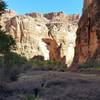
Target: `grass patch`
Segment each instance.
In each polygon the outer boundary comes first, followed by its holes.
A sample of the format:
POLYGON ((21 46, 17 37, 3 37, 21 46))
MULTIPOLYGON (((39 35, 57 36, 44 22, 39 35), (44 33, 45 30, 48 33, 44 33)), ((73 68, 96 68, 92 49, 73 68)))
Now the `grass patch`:
POLYGON ((66 71, 67 69, 67 65, 62 63, 59 61, 49 61, 51 60, 43 61, 36 61, 31 59, 30 62, 31 66, 32 64, 33 69, 40 70, 47 70, 60 71, 66 71))
POLYGON ((37 98, 34 94, 31 94, 27 95, 25 100, 43 100, 41 97, 37 96, 37 98))

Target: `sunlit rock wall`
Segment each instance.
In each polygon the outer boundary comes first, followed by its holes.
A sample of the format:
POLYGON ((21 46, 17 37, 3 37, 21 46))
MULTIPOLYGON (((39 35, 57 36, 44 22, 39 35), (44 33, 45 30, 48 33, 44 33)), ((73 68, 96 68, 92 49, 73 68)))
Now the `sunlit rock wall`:
POLYGON ((54 38, 56 40, 58 48, 60 44, 62 45, 60 50, 61 54, 60 56, 63 57, 65 56, 66 60, 66 64, 70 65, 72 63, 74 55, 75 42, 76 38, 76 32, 78 25, 77 26, 80 17, 78 14, 72 15, 67 15, 62 12, 58 12, 56 13, 50 13, 46 14, 32 13, 24 15, 21 15, 15 16, 5 21, 4 22, 5 17, 3 17, 4 25, 5 23, 5 28, 9 34, 10 34, 16 39, 17 43, 17 48, 16 52, 22 55, 28 57, 26 58, 31 58, 35 56, 40 55, 44 56, 45 60, 51 59, 50 58, 50 52, 47 47, 47 44, 41 39, 46 38, 50 38, 50 39, 54 38))

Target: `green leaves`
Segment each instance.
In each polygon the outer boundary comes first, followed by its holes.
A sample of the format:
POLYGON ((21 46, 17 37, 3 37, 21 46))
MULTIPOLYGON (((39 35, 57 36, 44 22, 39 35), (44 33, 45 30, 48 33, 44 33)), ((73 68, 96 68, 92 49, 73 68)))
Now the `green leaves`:
POLYGON ((7 6, 5 2, 1 0, 0 1, 0 16, 1 16, 3 12, 6 8, 7 6))
MULTIPOLYGON (((5 55, 9 53, 10 53, 11 50, 15 48, 16 43, 15 39, 10 35, 5 33, 7 32, 3 30, 2 31, 2 26, 0 26, 0 53, 5 55)), ((1 16, 3 12, 6 8, 7 5, 6 4, 3 0, 0 0, 0 16, 1 16)))
POLYGON ((16 42, 14 38, 10 35, 6 34, 6 32, 5 31, 1 31, 0 29, 0 52, 4 54, 5 53, 7 53, 11 51, 11 49, 14 49, 16 44, 16 42))

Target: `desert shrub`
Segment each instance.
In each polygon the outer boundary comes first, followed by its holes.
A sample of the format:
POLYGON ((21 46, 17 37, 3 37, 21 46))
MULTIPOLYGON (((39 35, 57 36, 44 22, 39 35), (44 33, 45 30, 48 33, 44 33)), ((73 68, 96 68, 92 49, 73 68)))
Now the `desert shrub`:
POLYGON ((44 100, 39 96, 40 95, 36 96, 33 94, 29 94, 26 96, 26 100, 44 100))
POLYGON ((35 98, 35 96, 33 95, 27 95, 26 98, 26 100, 34 100, 35 98))
POLYGON ((43 100, 41 97, 39 91, 40 93, 40 89, 39 88, 35 88, 33 92, 31 93, 29 93, 25 94, 25 98, 27 98, 24 100, 43 100))
POLYGON ((2 66, 4 61, 2 54, 0 57, 0 66, 2 66))
POLYGON ((19 54, 12 52, 9 54, 9 58, 11 66, 16 65, 20 66, 21 65, 26 63, 27 61, 26 57, 22 56, 19 54))
POLYGON ((33 69, 36 70, 47 70, 60 71, 66 71, 67 69, 67 65, 63 63, 62 63, 59 61, 52 61, 48 60, 44 61, 38 61, 30 59, 32 60, 29 61, 32 66, 33 69))
MULTIPOLYGON (((22 72, 23 72, 24 68, 23 66, 26 62, 27 64, 27 59, 26 58, 21 56, 22 55, 16 54, 18 53, 11 52, 11 54, 10 52, 8 56, 9 60, 8 58, 9 62, 9 65, 5 66, 5 64, 2 64, 2 66, 0 66, 1 72, 0 73, 0 77, 1 75, 0 79, 6 81, 13 81, 17 80, 18 75, 22 72)), ((4 62, 3 58, 4 60, 3 56, 0 60, 4 63, 3 60, 4 62)))

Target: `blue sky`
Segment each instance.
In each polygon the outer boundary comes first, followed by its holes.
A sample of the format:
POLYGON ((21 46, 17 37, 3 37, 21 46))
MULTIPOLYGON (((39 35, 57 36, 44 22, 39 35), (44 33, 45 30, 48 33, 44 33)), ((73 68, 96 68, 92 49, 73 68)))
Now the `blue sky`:
POLYGON ((18 14, 22 14, 32 12, 38 12, 42 13, 55 12, 62 11, 67 14, 71 14, 80 13, 81 15, 83 3, 83 0, 4 0, 7 4, 8 5, 8 9, 12 9, 16 11, 18 14))

